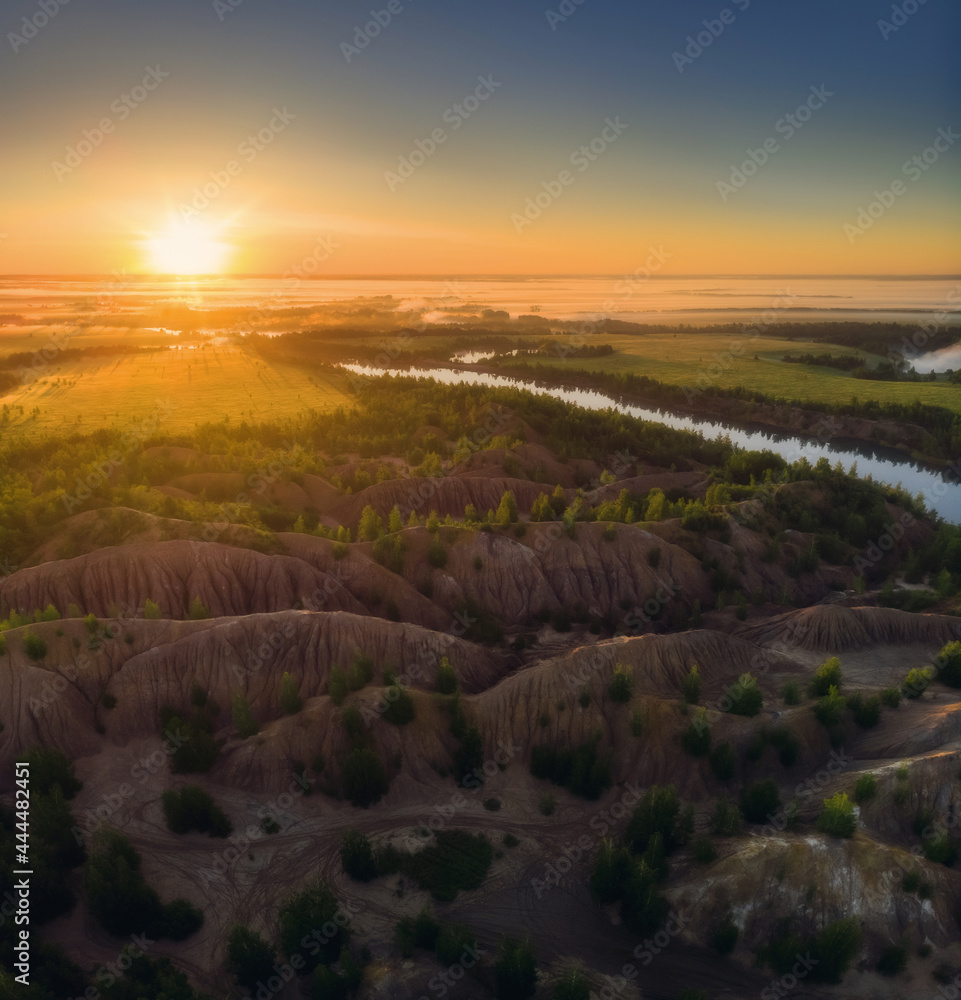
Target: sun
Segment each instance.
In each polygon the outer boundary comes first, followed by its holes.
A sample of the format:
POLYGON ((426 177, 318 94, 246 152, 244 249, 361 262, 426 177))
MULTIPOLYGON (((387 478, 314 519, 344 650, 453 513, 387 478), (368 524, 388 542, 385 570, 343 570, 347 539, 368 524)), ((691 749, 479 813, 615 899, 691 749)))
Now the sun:
POLYGON ((183 275, 218 274, 223 271, 232 250, 231 246, 223 241, 214 227, 198 222, 171 221, 165 231, 151 237, 145 241, 145 248, 149 256, 152 270, 156 273, 183 275))

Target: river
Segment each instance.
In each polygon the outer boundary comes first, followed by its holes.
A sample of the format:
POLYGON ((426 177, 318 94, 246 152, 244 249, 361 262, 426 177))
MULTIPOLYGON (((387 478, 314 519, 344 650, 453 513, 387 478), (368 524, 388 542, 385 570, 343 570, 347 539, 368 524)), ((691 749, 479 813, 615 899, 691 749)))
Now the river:
POLYGON ((517 378, 459 369, 433 368, 390 369, 354 364, 341 366, 357 374, 425 377, 447 385, 464 384, 519 388, 542 394, 591 410, 615 409, 643 420, 659 423, 672 428, 697 432, 708 439, 727 437, 736 446, 751 450, 769 450, 777 453, 791 463, 804 458, 813 464, 823 457, 846 468, 856 467, 857 475, 891 486, 901 485, 913 495, 922 494, 927 507, 951 523, 961 523, 961 486, 950 472, 935 470, 892 454, 881 454, 866 444, 861 450, 848 442, 840 445, 790 434, 748 429, 737 426, 619 402, 614 397, 592 390, 545 386, 517 378))

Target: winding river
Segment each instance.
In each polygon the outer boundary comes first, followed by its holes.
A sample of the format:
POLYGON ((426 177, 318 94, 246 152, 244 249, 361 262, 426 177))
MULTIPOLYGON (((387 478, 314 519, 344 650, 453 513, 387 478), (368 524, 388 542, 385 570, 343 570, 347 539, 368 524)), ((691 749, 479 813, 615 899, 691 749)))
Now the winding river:
POLYGON ((525 389, 592 410, 613 409, 647 421, 656 422, 675 429, 693 431, 709 439, 728 438, 736 446, 753 450, 768 450, 778 453, 790 463, 805 458, 813 464, 823 457, 846 468, 856 465, 857 474, 891 486, 901 485, 913 495, 922 494, 927 506, 952 523, 961 523, 961 486, 956 475, 921 465, 908 458, 901 458, 889 452, 884 454, 866 444, 861 449, 850 442, 840 445, 785 433, 747 429, 737 426, 619 402, 613 397, 598 391, 540 385, 531 381, 476 371, 442 368, 392 369, 345 363, 344 369, 363 375, 430 378, 444 384, 467 384, 525 389))

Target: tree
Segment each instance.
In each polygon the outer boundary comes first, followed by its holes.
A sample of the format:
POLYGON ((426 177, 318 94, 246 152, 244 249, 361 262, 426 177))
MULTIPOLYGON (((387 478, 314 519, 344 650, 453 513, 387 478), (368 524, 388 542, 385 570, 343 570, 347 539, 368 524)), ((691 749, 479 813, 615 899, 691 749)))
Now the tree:
POLYGON ((228 935, 227 948, 227 971, 236 977, 241 985, 252 991, 256 988, 258 983, 267 981, 272 974, 275 957, 273 949, 259 934, 242 924, 235 924, 228 935))
POLYGON ((634 685, 634 679, 633 672, 630 668, 617 663, 608 690, 611 700, 618 703, 628 703, 632 696, 634 685))
POLYGON ((932 668, 913 668, 907 673, 901 686, 902 693, 909 699, 918 699, 923 695, 930 683, 933 675, 932 668))
POLYGON ((289 672, 284 672, 282 676, 281 687, 281 707, 285 714, 289 715, 293 715, 299 712, 303 706, 303 701, 298 692, 298 688, 289 672))
POLYGON ((195 596, 191 602, 188 611, 188 620, 204 620, 212 617, 210 610, 199 596, 195 596))
POLYGON ((595 856, 594 865, 590 881, 591 893, 601 906, 607 905, 619 899, 630 871, 631 859, 629 852, 622 846, 618 845, 612 839, 606 838, 602 842, 595 856))
POLYGON ((374 508, 370 505, 366 505, 362 512, 358 530, 358 538, 362 541, 372 542, 377 540, 384 532, 383 521, 374 508))
POLYGON ((328 694, 335 705, 339 706, 343 701, 347 693, 347 680, 343 670, 340 666, 334 665, 330 670, 328 680, 328 694))
POLYGON ((740 792, 740 806, 746 822, 759 824, 767 822, 771 816, 777 812, 780 807, 780 797, 778 788, 773 779, 764 779, 755 782, 740 792))
POLYGON ((759 713, 763 704, 763 696, 756 680, 750 672, 746 672, 739 677, 738 681, 727 690, 726 699, 728 706, 727 711, 733 714, 749 717, 753 717, 759 713))
POLYGON ((394 534, 400 532, 403 528, 403 522, 399 507, 394 505, 389 515, 388 528, 389 533, 394 534))
POLYGON ((842 838, 850 838, 856 830, 857 822, 854 806, 846 793, 840 792, 835 795, 822 801, 824 807, 817 820, 817 829, 832 836, 842 838))
POLYGON ((383 764, 373 751, 365 747, 355 747, 348 754, 342 766, 341 774, 344 793, 354 806, 366 808, 380 800, 389 788, 389 781, 383 764))
POLYGON ((814 707, 815 716, 825 727, 829 729, 838 725, 846 705, 846 699, 839 694, 837 687, 832 685, 827 693, 818 702, 814 707))
POLYGON ((376 878, 378 873, 372 845, 368 837, 356 830, 347 830, 344 834, 340 850, 342 869, 350 878, 360 882, 368 882, 376 878))
POLYGON ((496 512, 495 517, 498 524, 503 526, 507 526, 518 521, 518 510, 516 501, 511 491, 506 490, 503 494, 496 512))
POLYGON ((682 738, 682 744, 685 751, 692 756, 697 757, 705 756, 710 750, 712 737, 706 709, 702 707, 697 710, 694 718, 682 738))
POLYGON ((555 985, 553 993, 553 1000, 590 1000, 590 985, 588 979, 580 969, 573 967, 564 972, 555 985))
POLYGON ((695 662, 682 682, 682 692, 684 699, 687 704, 694 705, 700 701, 701 687, 701 679, 698 666, 695 662))
POLYGON ((47 655, 47 645, 43 638, 28 630, 26 630, 23 635, 24 650, 29 658, 34 661, 42 660, 47 655))
POLYGON ((148 598, 145 602, 144 613, 145 620, 158 620, 162 617, 160 608, 158 604, 148 598))
POLYGON ((534 949, 529 937, 522 943, 509 938, 504 938, 499 946, 494 968, 495 982, 495 992, 498 1000, 524 1000, 534 994, 538 977, 534 949))
POLYGON ((655 488, 649 493, 647 506, 644 519, 648 521, 659 521, 663 519, 666 499, 665 495, 662 490, 655 488))
POLYGON ((285 956, 300 954, 305 958, 305 971, 309 972, 321 962, 329 963, 335 961, 350 938, 349 920, 343 913, 337 899, 328 883, 322 880, 315 880, 300 891, 287 898, 280 908, 279 916, 281 949, 285 956), (312 947, 305 949, 301 943, 306 937, 317 944, 316 950, 312 947), (334 928, 333 933, 326 933, 328 927, 334 928))
POLYGON ((414 701, 409 692, 394 683, 385 694, 386 706, 382 714, 384 719, 391 724, 399 726, 408 725, 416 716, 416 710, 414 701))
POLYGON ((459 689, 459 682, 456 672, 446 656, 441 658, 440 662, 437 669, 436 682, 436 687, 438 692, 445 695, 454 695, 459 689))
POLYGON ((242 739, 248 738, 254 735, 259 731, 259 727, 252 717, 249 701, 243 694, 238 694, 233 698, 232 712, 233 725, 242 739))
POLYGON ((809 694, 813 697, 822 697, 828 694, 831 687, 836 687, 839 691, 843 682, 840 660, 836 657, 831 657, 818 667, 809 685, 809 694))
POLYGON ((936 661, 939 665, 938 674, 938 681, 952 688, 961 688, 961 641, 953 641, 943 647, 936 661))

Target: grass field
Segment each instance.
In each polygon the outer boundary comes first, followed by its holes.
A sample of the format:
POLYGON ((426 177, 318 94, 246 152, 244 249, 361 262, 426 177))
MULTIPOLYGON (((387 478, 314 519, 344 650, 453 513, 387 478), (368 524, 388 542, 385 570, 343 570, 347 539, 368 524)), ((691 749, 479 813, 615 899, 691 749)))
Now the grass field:
POLYGON ((855 396, 861 400, 876 399, 882 402, 908 402, 918 399, 927 404, 943 406, 961 413, 961 385, 945 382, 900 383, 857 379, 836 369, 785 363, 782 359, 786 353, 826 353, 871 357, 871 365, 878 363, 876 358, 841 346, 771 337, 734 339, 730 333, 710 333, 691 331, 676 334, 664 333, 636 336, 604 336, 597 339, 614 347, 616 354, 598 358, 538 358, 537 362, 564 369, 641 374, 667 383, 700 387, 732 388, 741 385, 773 396, 837 403, 849 402, 855 396))
POLYGON ((194 350, 164 350, 147 354, 51 362, 38 376, 0 399, 10 416, 9 430, 94 430, 100 427, 126 427, 162 413, 162 430, 174 431, 187 429, 205 421, 273 420, 312 408, 325 411, 350 402, 339 380, 303 371, 289 365, 269 364, 240 347, 207 347, 194 350))

